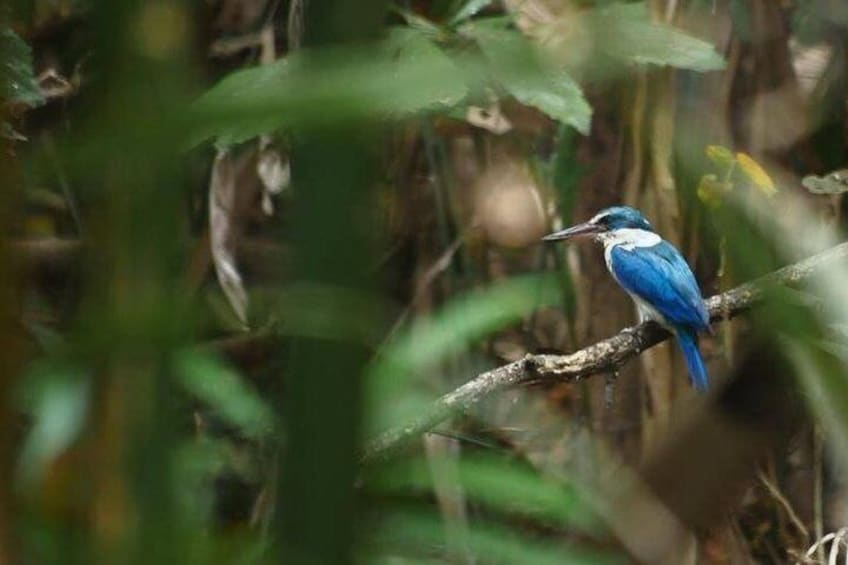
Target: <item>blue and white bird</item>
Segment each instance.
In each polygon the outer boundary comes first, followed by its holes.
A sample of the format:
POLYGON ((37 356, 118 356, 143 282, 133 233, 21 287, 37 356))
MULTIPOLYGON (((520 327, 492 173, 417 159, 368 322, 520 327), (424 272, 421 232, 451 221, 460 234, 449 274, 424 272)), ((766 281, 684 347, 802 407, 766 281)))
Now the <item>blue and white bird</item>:
POLYGON ((547 241, 565 240, 577 236, 590 235, 603 244, 607 268, 620 286, 629 294, 636 304, 641 320, 655 320, 675 335, 686 362, 692 385, 700 391, 706 391, 708 384, 708 377, 698 346, 698 332, 709 331, 709 315, 694 275, 685 260, 677 249, 658 235, 650 224, 638 210, 623 205, 603 209, 587 222, 547 235, 543 239, 547 241))

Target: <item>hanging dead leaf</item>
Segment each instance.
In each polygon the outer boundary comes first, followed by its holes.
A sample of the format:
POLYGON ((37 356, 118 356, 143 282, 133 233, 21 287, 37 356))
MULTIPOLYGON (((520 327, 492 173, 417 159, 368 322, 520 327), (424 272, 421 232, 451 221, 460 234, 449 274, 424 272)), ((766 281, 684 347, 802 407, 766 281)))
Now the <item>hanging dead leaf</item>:
POLYGON ((220 150, 217 155, 213 164, 209 190, 209 213, 210 247, 217 278, 233 310, 241 323, 247 326, 246 316, 248 299, 241 276, 236 265, 235 251, 237 240, 237 234, 235 213, 236 209, 237 175, 233 159, 227 150, 220 150))

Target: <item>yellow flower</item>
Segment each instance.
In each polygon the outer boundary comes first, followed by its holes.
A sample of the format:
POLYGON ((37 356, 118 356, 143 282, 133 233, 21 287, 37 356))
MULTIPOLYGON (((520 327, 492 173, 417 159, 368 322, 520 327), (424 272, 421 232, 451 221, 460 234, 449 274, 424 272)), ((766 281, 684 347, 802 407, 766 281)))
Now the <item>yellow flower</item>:
POLYGON ((763 168, 752 158, 748 155, 740 152, 736 154, 736 160, 740 169, 753 186, 757 188, 767 196, 771 196, 775 194, 777 190, 773 181, 763 168))
POLYGON ((735 163, 735 159, 731 150, 719 145, 710 145, 706 147, 705 154, 715 164, 723 168, 730 168, 735 163))

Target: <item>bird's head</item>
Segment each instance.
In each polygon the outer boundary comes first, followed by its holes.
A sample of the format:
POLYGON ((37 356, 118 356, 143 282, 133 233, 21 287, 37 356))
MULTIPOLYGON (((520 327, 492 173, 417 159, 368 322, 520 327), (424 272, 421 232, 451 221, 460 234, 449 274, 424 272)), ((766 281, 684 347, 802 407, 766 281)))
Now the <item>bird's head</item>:
POLYGON ((545 236, 542 240, 549 241, 557 241, 585 235, 593 235, 597 236, 620 229, 638 229, 653 232, 653 227, 638 210, 625 206, 613 206, 601 211, 588 221, 545 236))

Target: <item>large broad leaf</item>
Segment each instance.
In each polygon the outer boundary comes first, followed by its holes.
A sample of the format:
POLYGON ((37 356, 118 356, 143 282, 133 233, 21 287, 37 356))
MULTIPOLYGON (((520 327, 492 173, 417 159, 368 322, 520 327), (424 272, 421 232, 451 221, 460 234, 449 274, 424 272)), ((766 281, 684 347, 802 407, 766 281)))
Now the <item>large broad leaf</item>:
POLYGON ((0 66, 0 97, 3 101, 34 106, 43 103, 44 99, 33 72, 31 51, 28 45, 12 30, 8 28, 0 28, 0 58, 4 62, 0 66))
POLYGON ((227 145, 283 128, 318 128, 331 124, 355 123, 364 119, 390 119, 428 110, 449 107, 461 101, 467 93, 466 76, 423 32, 401 27, 391 32, 386 40, 374 46, 325 50, 314 52, 303 50, 288 56, 275 63, 237 72, 224 79, 198 100, 194 107, 195 127, 191 137, 192 145, 210 137, 218 137, 219 144, 227 145))
POLYGON ((175 361, 176 375, 181 385, 191 394, 209 406, 220 417, 237 428, 248 437, 255 438, 269 434, 273 426, 273 414, 270 407, 256 392, 243 382, 241 377, 234 371, 210 356, 201 352, 193 351, 182 353, 175 361))
MULTIPOLYGON (((457 461, 457 479, 469 499, 486 505, 489 509, 502 512, 506 515, 518 514, 558 526, 573 526, 588 530, 597 528, 597 521, 586 501, 580 494, 588 490, 588 486, 569 483, 541 475, 537 471, 508 459, 475 455, 465 455, 457 461)), ((430 461, 413 459, 398 462, 379 470, 371 486, 380 491, 391 494, 407 494, 418 491, 431 491, 435 484, 430 461)))
POLYGON ((480 560, 472 560, 449 546, 445 546, 445 524, 441 518, 431 513, 405 509, 401 511, 383 512, 379 517, 379 522, 368 528, 369 544, 364 548, 372 553, 370 562, 387 563, 458 563, 462 562, 507 563, 542 565, 601 565, 624 562, 603 550, 586 550, 559 540, 546 539, 528 527, 506 527, 483 517, 476 520, 462 541, 467 549, 480 560), (421 559, 420 555, 445 555, 442 559, 421 559), (404 555, 410 555, 411 559, 404 559, 404 555), (382 557, 386 554, 392 558, 382 557))
MULTIPOLYGON (((432 391, 421 389, 422 379, 417 378, 440 370, 440 364, 450 357, 470 347, 484 337, 517 321, 540 306, 559 304, 561 297, 555 280, 551 275, 518 277, 494 283, 483 289, 467 293, 454 298, 431 317, 420 319, 405 332, 389 343, 373 363, 368 372, 367 391, 370 403, 369 418, 369 432, 375 433, 406 419, 425 407, 432 399, 432 391)), ((427 378, 422 382, 433 382, 427 378)))
POLYGON ((588 133, 592 111, 577 83, 563 70, 548 62, 519 31, 506 27, 501 19, 476 21, 464 27, 463 33, 475 39, 488 61, 493 78, 511 95, 523 104, 534 107, 556 120, 574 127, 583 134, 588 133))
POLYGON ((32 424, 28 426, 27 436, 20 453, 18 473, 25 486, 34 486, 45 476, 51 464, 65 452, 77 439, 82 431, 90 401, 90 383, 88 377, 78 368, 57 362, 42 361, 35 364, 25 379, 22 392, 28 413, 32 419, 32 424))
POLYGON ((596 38, 603 38, 596 42, 597 47, 614 58, 641 64, 663 65, 703 72, 723 69, 726 63, 710 43, 691 36, 673 27, 651 21, 645 3, 621 4, 616 3, 596 11, 592 18, 596 38))

